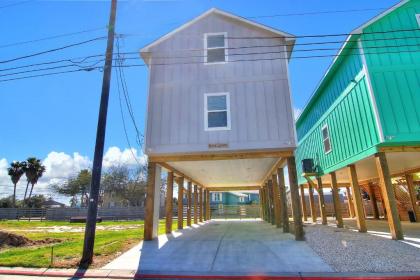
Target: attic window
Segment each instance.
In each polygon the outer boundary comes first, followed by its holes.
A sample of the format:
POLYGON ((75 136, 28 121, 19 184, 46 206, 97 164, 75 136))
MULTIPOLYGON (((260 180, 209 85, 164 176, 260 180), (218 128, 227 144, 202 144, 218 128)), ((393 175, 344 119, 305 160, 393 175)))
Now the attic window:
POLYGON ((223 63, 227 62, 227 41, 226 37, 227 33, 206 33, 205 36, 204 40, 205 46, 204 45, 205 51, 204 58, 205 58, 204 62, 209 64, 218 63, 223 63))
POLYGON ((324 125, 322 128, 322 136, 324 148, 324 151, 327 155, 327 153, 331 152, 331 143, 329 133, 328 125, 324 125))

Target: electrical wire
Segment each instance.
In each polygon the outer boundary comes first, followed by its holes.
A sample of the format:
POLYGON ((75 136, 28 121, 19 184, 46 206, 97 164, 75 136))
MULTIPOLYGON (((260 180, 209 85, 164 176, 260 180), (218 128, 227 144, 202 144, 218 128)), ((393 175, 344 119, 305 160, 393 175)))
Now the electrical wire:
POLYGON ((136 138, 137 142, 140 147, 141 150, 142 146, 142 140, 143 136, 139 130, 136 122, 129 94, 128 89, 126 82, 123 66, 123 60, 121 56, 120 51, 119 39, 118 37, 116 41, 117 55, 117 59, 118 57, 117 63, 119 72, 119 76, 120 78, 124 96, 128 111, 136 132, 136 138))
MULTIPOLYGON (((279 36, 231 36, 224 37, 227 39, 260 39, 258 40, 265 39, 290 39, 315 38, 338 37, 348 36, 353 35, 366 35, 385 34, 401 32, 408 32, 419 31, 419 28, 411 28, 409 29, 400 29, 380 31, 375 31, 356 33, 357 34, 349 33, 341 33, 319 34, 315 34, 297 35, 289 36, 285 35, 279 36)), ((143 36, 145 35, 133 33, 122 33, 121 36, 128 37, 143 36)), ((180 35, 180 37, 202 37, 202 34, 187 34, 185 35, 180 35)))
MULTIPOLYGON (((102 67, 94 67, 86 69, 81 69, 66 71, 57 72, 28 76, 6 79, 0 80, 0 82, 5 82, 9 81, 25 79, 37 77, 47 76, 60 74, 77 72, 86 71, 91 71, 96 70, 104 68, 102 67)), ((333 58, 343 56, 360 56, 360 54, 337 54, 335 55, 317 55, 309 56, 293 57, 290 59, 302 59, 323 58, 333 58)), ((234 60, 227 61, 230 63, 252 61, 267 61, 287 59, 288 58, 280 57, 278 58, 252 59, 234 60)), ((383 54, 406 53, 418 53, 419 50, 412 51, 408 50, 406 51, 382 52, 368 52, 363 55, 377 55, 383 54)), ((202 64, 202 62, 189 62, 185 63, 171 63, 151 64, 154 65, 160 66, 167 65, 175 65, 198 64, 202 64)), ((127 68, 136 67, 143 67, 148 66, 145 64, 133 64, 129 65, 121 65, 123 66, 114 65, 113 67, 127 68)))
POLYGON ((300 16, 315 15, 324 14, 345 13, 361 12, 385 10, 389 8, 390 7, 385 7, 383 8, 374 8, 356 9, 342 10, 322 11, 307 12, 297 13, 276 14, 272 15, 248 16, 243 18, 251 19, 258 18, 268 18, 279 17, 300 16))
POLYGON ((85 44, 90 43, 94 41, 105 39, 108 37, 104 36, 101 36, 103 37, 99 37, 92 39, 88 40, 72 44, 63 46, 58 48, 51 49, 44 51, 27 55, 6 60, 0 61, 0 64, 7 63, 15 61, 33 57, 41 55, 48 53, 54 52, 69 48, 82 45, 85 44))
POLYGON ((21 45, 39 42, 49 40, 66 37, 76 35, 93 32, 96 31, 105 29, 105 27, 99 27, 101 28, 96 28, 92 29, 84 30, 76 32, 67 33, 55 35, 38 39, 31 40, 18 42, 5 44, 4 45, 0 45, 0 48, 4 48, 21 45))
MULTIPOLYGON (((94 67, 106 59, 100 59, 95 62, 91 62, 91 64, 86 66, 86 65, 75 64, 75 63, 57 66, 52 67, 40 68, 17 72, 8 73, 0 75, 0 77, 10 76, 36 72, 52 70, 64 68, 76 67, 81 68, 86 70, 94 67)), ((260 55, 279 54, 283 54, 288 52, 286 51, 268 51, 266 52, 258 52, 236 53, 230 53, 229 56, 243 56, 260 55)), ((420 44, 408 44, 404 45, 396 45, 378 46, 364 47, 364 49, 374 49, 391 48, 414 47, 419 47, 420 44)), ((160 59, 181 59, 188 58, 186 59, 197 58, 205 58, 207 55, 192 55, 190 56, 179 56, 157 57, 153 57, 160 59)), ((311 49, 295 50, 294 53, 299 52, 310 52, 325 51, 340 50, 337 48, 319 48, 317 49, 311 49)), ((121 59, 121 54, 117 53, 118 57, 113 59, 115 61, 119 63, 121 59)), ((127 57, 123 60, 137 60, 140 58, 136 57, 127 57)), ((357 47, 355 48, 349 47, 348 50, 361 50, 357 47)), ((155 63, 157 65, 161 64, 155 63)), ((124 73, 121 74, 124 75, 124 73)))
MULTIPOLYGON (((90 63, 85 61, 92 58, 103 57, 106 55, 102 54, 97 54, 95 55, 91 55, 84 57, 71 58, 32 64, 25 65, 14 67, 0 69, 0 72, 14 70, 31 67, 37 66, 54 64, 58 63, 67 62, 80 64, 85 63, 90 63), (75 60, 81 60, 76 62, 75 60)), ((404 37, 393 37, 378 39, 360 39, 361 42, 393 41, 399 40, 418 39, 420 38, 420 36, 408 36, 404 37)), ((326 45, 333 44, 346 43, 355 43, 359 41, 353 40, 348 41, 329 41, 319 42, 299 43, 293 44, 296 46, 326 45)), ((287 44, 277 44, 273 45, 272 44, 268 45, 256 45, 233 47, 228 47, 224 49, 231 50, 245 49, 262 48, 270 48, 287 46, 287 44)), ((296 49, 292 52, 306 52, 312 50, 328 50, 325 48, 323 49, 306 49, 302 50, 296 49)), ((183 49, 179 51, 189 52, 198 51, 203 51, 206 49, 202 48, 203 49, 183 49)), ((136 51, 130 52, 121 52, 122 55, 135 54, 137 55, 140 52, 136 51)), ((379 47, 373 46, 366 46, 363 48, 370 49, 368 48, 394 47, 392 46, 383 46, 379 47)), ((159 56, 154 58, 177 58, 171 55, 170 57, 165 57, 159 56)), ((161 52, 155 54, 166 54, 168 53, 161 52)), ((330 50, 340 50, 340 48, 335 49, 331 48, 330 50)))

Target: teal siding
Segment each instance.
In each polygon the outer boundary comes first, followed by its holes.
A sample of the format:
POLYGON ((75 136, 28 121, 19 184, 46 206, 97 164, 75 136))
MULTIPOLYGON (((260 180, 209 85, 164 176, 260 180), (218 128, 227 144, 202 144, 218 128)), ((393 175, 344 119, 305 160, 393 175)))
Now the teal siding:
POLYGON ((314 94, 318 98, 312 98, 297 122, 297 130, 298 142, 302 139, 313 126, 324 114, 342 93, 349 83, 363 68, 361 60, 357 49, 357 45, 353 43, 348 50, 343 50, 343 56, 331 68, 329 72, 335 72, 333 77, 324 79, 324 80, 320 86, 314 94))
POLYGON ((416 19, 416 14, 420 14, 420 0, 412 0, 381 19, 368 26, 362 31, 366 33, 394 30, 403 30, 418 29, 414 31, 379 34, 364 34, 362 37, 366 60, 375 97, 377 101, 378 110, 383 130, 385 143, 405 144, 420 143, 420 34, 419 25, 416 19), (411 37, 411 38, 382 41, 378 39, 400 38, 402 37, 411 37), (402 45, 416 45, 397 47, 402 45))
MULTIPOLYGON (((300 161, 305 158, 313 158, 321 175, 343 167, 366 156, 373 154, 376 150, 374 146, 379 143, 379 138, 376 126, 374 112, 369 97, 368 87, 365 74, 361 73, 357 84, 350 85, 334 103, 322 118, 317 122, 306 136, 299 143, 296 155, 298 163, 297 166, 298 175, 302 174, 300 161), (321 129, 326 124, 328 125, 332 149, 330 153, 325 154, 323 144, 321 129)), ((300 182, 305 181, 301 177, 300 182)))

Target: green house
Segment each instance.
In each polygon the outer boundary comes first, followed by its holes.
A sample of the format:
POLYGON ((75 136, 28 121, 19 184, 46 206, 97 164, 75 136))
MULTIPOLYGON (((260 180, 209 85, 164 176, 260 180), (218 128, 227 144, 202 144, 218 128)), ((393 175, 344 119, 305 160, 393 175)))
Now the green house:
POLYGON ((394 240, 402 238, 401 220, 413 213, 420 219, 415 190, 420 169, 420 0, 410 0, 401 2, 352 31, 310 99, 296 123, 298 141, 297 158, 297 169, 301 190, 306 187, 311 189, 321 187, 351 187, 354 210, 360 231, 366 231, 365 217, 361 195, 367 193, 376 210, 380 201, 384 207, 394 240), (313 160, 314 169, 304 170, 301 163, 303 159, 313 160), (404 197, 405 192, 410 198, 405 208, 396 200, 404 197))

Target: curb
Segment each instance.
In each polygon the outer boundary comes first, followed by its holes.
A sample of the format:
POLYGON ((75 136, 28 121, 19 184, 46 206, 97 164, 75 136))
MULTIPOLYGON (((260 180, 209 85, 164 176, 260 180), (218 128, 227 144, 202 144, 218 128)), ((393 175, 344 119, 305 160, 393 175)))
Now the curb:
POLYGON ((271 279, 282 280, 325 280, 329 279, 336 280, 359 280, 363 279, 380 280, 389 280, 393 279, 400 280, 420 280, 420 274, 402 273, 406 275, 387 273, 382 274, 378 273, 355 273, 351 274, 345 273, 301 273, 278 275, 188 275, 156 274, 151 274, 135 273, 135 271, 104 270, 101 274, 98 269, 97 272, 91 271, 75 271, 75 272, 44 269, 36 270, 32 270, 0 269, 0 275, 34 276, 38 277, 42 276, 47 277, 72 277, 88 279, 102 278, 111 279, 238 279, 261 280, 267 280, 271 279))

